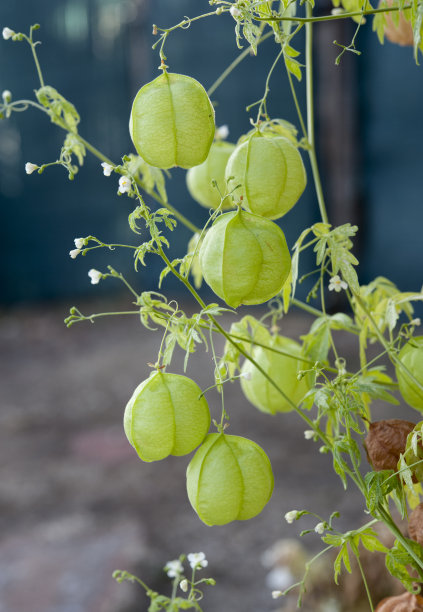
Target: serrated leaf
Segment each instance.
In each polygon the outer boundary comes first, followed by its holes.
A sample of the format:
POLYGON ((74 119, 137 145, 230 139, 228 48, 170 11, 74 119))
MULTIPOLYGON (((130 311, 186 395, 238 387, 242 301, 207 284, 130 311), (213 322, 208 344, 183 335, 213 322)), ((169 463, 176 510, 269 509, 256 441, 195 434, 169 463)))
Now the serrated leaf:
POLYGON ((362 544, 368 551, 372 552, 376 551, 384 553, 388 553, 388 548, 381 543, 376 533, 372 530, 367 530, 360 534, 360 540, 362 544))

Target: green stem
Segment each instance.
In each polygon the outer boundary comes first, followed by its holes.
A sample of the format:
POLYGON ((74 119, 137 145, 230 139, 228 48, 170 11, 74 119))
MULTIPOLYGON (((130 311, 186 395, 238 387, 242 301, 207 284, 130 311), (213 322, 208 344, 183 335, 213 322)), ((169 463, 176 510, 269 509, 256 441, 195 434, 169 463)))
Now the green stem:
MULTIPOLYGON (((280 16, 268 17, 254 17, 255 20, 260 21, 292 21, 300 23, 313 23, 330 21, 335 20, 353 18, 351 17, 365 16, 388 12, 400 11, 399 7, 385 7, 383 8, 371 9, 363 11, 348 12, 318 17, 314 17, 308 16, 304 18, 295 16, 289 17, 280 16)), ((409 4, 404 6, 402 10, 406 10, 412 8, 412 4, 409 4)))
POLYGON ((33 57, 36 67, 41 87, 45 86, 43 77, 36 50, 35 48, 37 43, 33 43, 33 32, 34 26, 31 26, 30 31, 30 36, 29 38, 25 36, 30 45, 33 57))
MULTIPOLYGON (((265 84, 265 91, 260 103, 257 115, 256 121, 256 125, 259 123, 260 117, 262 113, 262 109, 265 108, 265 117, 268 121, 269 118, 267 114, 267 109, 266 105, 267 97, 270 91, 270 86, 269 88, 270 80, 271 76, 276 66, 283 54, 283 48, 281 48, 274 61, 268 73, 265 84)), ((246 110, 248 111, 249 106, 246 110)))
POLYGON ((357 563, 360 571, 366 592, 370 607, 371 611, 372 612, 374 612, 374 607, 369 588, 365 575, 360 559, 360 555, 358 550, 356 546, 351 543, 350 544, 350 545, 356 558, 357 563))
POLYGON ((294 102, 298 117, 304 137, 308 140, 307 132, 302 113, 296 93, 291 72, 288 69, 285 62, 287 75, 290 87, 294 102))
MULTIPOLYGON (((308 150, 312 171, 320 212, 323 223, 329 224, 318 166, 317 162, 315 146, 314 113, 313 71, 313 23, 309 19, 306 24, 306 78, 307 100, 307 129, 309 145, 309 150, 308 150)), ((307 15, 310 19, 312 16, 312 9, 311 4, 307 2, 306 7, 307 15)))
POLYGON ((423 563, 419 557, 414 553, 413 549, 409 546, 407 541, 393 520, 389 512, 383 508, 379 506, 378 512, 381 517, 383 521, 396 538, 400 541, 402 545, 417 564, 419 575, 423 580, 423 563))

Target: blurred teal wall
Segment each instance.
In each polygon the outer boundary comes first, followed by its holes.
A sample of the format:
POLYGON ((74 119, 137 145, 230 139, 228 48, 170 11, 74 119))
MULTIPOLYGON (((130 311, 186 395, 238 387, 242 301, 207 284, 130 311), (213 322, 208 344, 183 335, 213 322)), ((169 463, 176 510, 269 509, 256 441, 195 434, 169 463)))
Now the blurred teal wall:
MULTIPOLYGON (((24 164, 28 161, 38 164, 56 160, 65 134, 32 109, 0 124, 0 303, 93 295, 118 288, 112 280, 91 288, 87 273, 92 267, 102 270, 109 264, 129 275, 139 289, 155 289, 161 265, 157 259, 147 258, 148 267, 135 277, 127 251, 101 252, 71 260, 68 255, 75 237, 93 234, 104 240, 136 243, 139 239, 128 230, 127 218, 132 202, 116 195, 117 179, 103 177, 99 162, 89 154, 83 167, 71 183, 62 167, 47 169, 44 174, 25 175, 24 164)), ((195 16, 210 9, 207 0, 53 0, 36 3, 31 0, 17 0, 0 6, 0 25, 26 32, 35 21, 42 25, 38 33, 42 43, 39 52, 46 81, 75 104, 81 115, 80 133, 114 161, 133 150, 127 127, 132 98, 140 86, 157 75, 158 53, 151 51, 153 22, 165 28, 180 21, 184 15, 195 16)), ((364 172, 361 207, 363 216, 361 277, 365 281, 377 274, 389 274, 401 287, 420 288, 422 245, 419 229, 423 222, 419 144, 423 139, 419 110, 423 91, 421 68, 414 67, 410 51, 387 44, 380 49, 370 28, 364 28, 358 43, 364 55, 355 57, 363 96, 360 109, 360 153, 364 172), (400 230, 408 237, 400 246, 395 239, 400 230), (403 91, 407 97, 403 107, 403 91)), ((208 87, 239 53, 233 36, 234 20, 228 15, 206 19, 171 34, 165 47, 171 71, 190 74, 208 87)), ((277 52, 270 40, 260 47, 258 57, 248 57, 213 95, 217 125, 228 124, 233 142, 250 127, 245 107, 261 97, 266 75, 277 52)), ((38 84, 27 44, 0 40, 0 89, 11 89, 14 99, 29 97, 38 84)), ((308 188, 297 206, 280 221, 291 247, 302 229, 319 218, 310 178, 308 188)), ((197 224, 204 223, 208 214, 191 200, 185 188, 185 171, 175 169, 168 183, 169 200, 197 224)), ((285 75, 281 68, 271 80, 270 114, 297 123, 285 75)), ((172 244, 171 256, 184 255, 190 233, 181 227, 172 244)), ((175 289, 169 276, 165 287, 175 289)), ((303 270, 313 263, 308 259, 303 270)))

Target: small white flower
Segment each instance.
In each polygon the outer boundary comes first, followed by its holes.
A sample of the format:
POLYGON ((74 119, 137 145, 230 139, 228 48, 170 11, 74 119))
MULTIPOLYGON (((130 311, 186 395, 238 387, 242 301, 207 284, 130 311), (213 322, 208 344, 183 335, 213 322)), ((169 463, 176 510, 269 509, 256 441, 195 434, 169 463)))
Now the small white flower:
POLYGON ((191 553, 187 555, 187 558, 189 562, 192 569, 200 569, 206 567, 207 567, 208 563, 203 552, 198 552, 200 553, 191 553))
POLYGON ((82 248, 85 244, 85 239, 83 238, 76 238, 74 239, 75 247, 78 249, 82 249, 82 248))
POLYGON ((315 434, 314 430, 308 430, 304 431, 304 436, 306 440, 309 440, 313 438, 315 434))
POLYGON ((81 251, 80 249, 74 249, 69 252, 70 257, 73 259, 74 259, 78 256, 81 251))
POLYGON ((113 171, 114 167, 106 162, 102 162, 101 165, 103 168, 103 174, 106 176, 110 176, 113 171))
POLYGON ((121 176, 119 180, 119 193, 127 193, 131 191, 131 183, 130 179, 126 176, 121 176))
POLYGON ((239 377, 249 381, 250 379, 251 381, 252 375, 251 377, 251 372, 242 372, 239 377))
POLYGON ((25 172, 29 175, 33 173, 34 171, 38 169, 38 166, 32 163, 28 162, 25 165, 25 172))
POLYGON ((339 275, 335 275, 330 279, 329 284, 329 289, 330 291, 334 290, 339 293, 342 289, 345 290, 348 288, 348 284, 339 277, 339 275))
POLYGON ((179 559, 177 560, 173 560, 168 562, 165 567, 165 571, 167 572, 168 577, 173 578, 177 577, 178 575, 182 574, 183 570, 183 568, 182 564, 179 559))
POLYGON ((293 510, 288 512, 285 514, 285 520, 288 522, 286 523, 292 524, 297 518, 299 513, 297 510, 293 510))
POLYGON ((216 139, 221 139, 223 140, 227 138, 229 134, 229 129, 227 125, 223 125, 218 128, 217 127, 216 133, 215 135, 216 139))
POLYGON ((282 591, 278 590, 274 590, 273 592, 272 590, 272 598, 275 599, 276 599, 282 596, 283 595, 282 591))
POLYGON ((413 319, 410 323, 411 325, 420 326, 421 324, 421 320, 420 318, 417 318, 413 319))
POLYGON ((187 592, 188 590, 188 583, 187 579, 183 579, 180 583, 179 585, 181 589, 183 592, 187 592))
POLYGON ((5 104, 7 104, 11 102, 12 98, 12 94, 10 90, 4 90, 2 93, 2 97, 5 104))
POLYGON ((2 31, 2 35, 4 40, 7 40, 14 36, 15 32, 9 28, 8 27, 4 27, 2 31))
POLYGON ((325 529, 325 524, 324 522, 320 522, 315 526, 314 531, 318 534, 322 535, 324 533, 325 529))
POLYGON ((343 8, 334 8, 331 10, 331 14, 334 15, 341 15, 345 12, 343 8))
POLYGON ((97 270, 93 269, 91 269, 90 271, 89 269, 88 276, 89 276, 91 280, 91 284, 98 284, 102 276, 102 273, 97 270))
POLYGON ((230 13, 234 19, 241 17, 242 13, 237 7, 233 6, 230 9, 230 13))

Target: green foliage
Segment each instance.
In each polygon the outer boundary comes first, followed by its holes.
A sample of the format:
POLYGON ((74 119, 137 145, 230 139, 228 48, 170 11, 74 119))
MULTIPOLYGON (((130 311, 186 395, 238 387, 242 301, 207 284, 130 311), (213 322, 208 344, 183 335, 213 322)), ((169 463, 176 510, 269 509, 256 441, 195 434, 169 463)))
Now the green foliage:
POLYGON ((77 127, 80 121, 80 117, 73 104, 64 98, 57 90, 50 86, 44 86, 34 92, 37 99, 47 111, 52 122, 67 131, 77 134, 77 127))
POLYGON ((393 547, 388 552, 385 560, 387 568, 391 575, 400 580, 404 586, 409 592, 416 593, 420 592, 420 587, 416 585, 416 577, 413 571, 409 571, 408 567, 418 571, 419 567, 418 562, 423 562, 423 551, 421 546, 416 542, 405 537, 403 541, 396 540, 393 547), (407 550, 404 544, 405 542, 407 546, 407 550))

